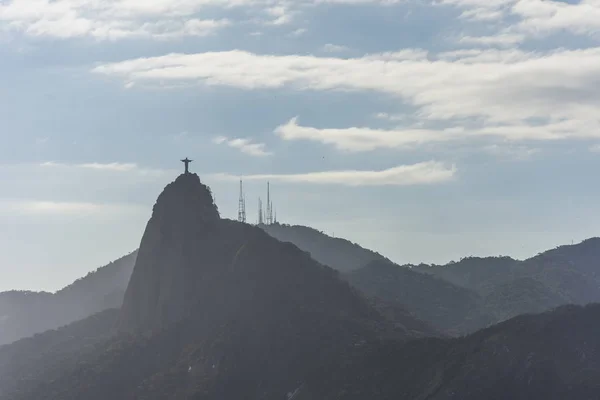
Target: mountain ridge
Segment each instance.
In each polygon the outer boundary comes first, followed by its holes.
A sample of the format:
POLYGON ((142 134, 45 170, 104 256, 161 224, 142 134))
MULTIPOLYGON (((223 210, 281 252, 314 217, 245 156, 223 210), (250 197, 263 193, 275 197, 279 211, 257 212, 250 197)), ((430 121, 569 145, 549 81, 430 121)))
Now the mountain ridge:
MULTIPOLYGON (((258 227, 220 218, 210 191, 195 174, 185 175, 166 187, 159 196, 143 236, 121 309, 105 311, 68 326, 0 347, 0 400, 129 399, 145 400, 184 399, 212 400, 236 398, 278 400, 293 392, 295 400, 357 400, 366 398, 412 400, 544 399, 585 398, 600 394, 600 305, 559 307, 548 313, 523 315, 459 338, 435 338, 435 332, 415 332, 428 326, 401 311, 394 324, 338 271, 315 260, 310 253, 289 242, 281 242, 258 227)), ((372 271, 365 279, 406 286, 400 294, 425 301, 428 294, 418 293, 419 288, 435 283, 436 290, 470 295, 470 291, 443 280, 379 259, 350 274, 372 271)), ((564 259, 536 259, 533 270, 555 272, 564 259)), ((547 294, 543 283, 527 279, 520 281, 527 290, 532 286, 547 294)), ((456 307, 443 302, 433 311, 456 307)), ((490 291, 502 301, 503 290, 490 291)), ((594 250, 583 258, 593 260, 594 250)), ((397 293, 391 287, 389 297, 397 293)))
MULTIPOLYGON (((559 305, 572 303, 585 304, 589 298, 558 292, 542 281, 543 289, 539 283, 539 278, 527 285, 528 277, 517 276, 511 271, 516 271, 518 265, 527 262, 539 264, 538 269, 544 269, 544 260, 555 258, 563 259, 568 264, 569 258, 579 260, 577 253, 583 249, 582 253, 594 256, 595 249, 600 248, 600 238, 590 238, 578 244, 559 246, 522 261, 516 260, 506 256, 500 257, 467 257, 443 266, 427 264, 398 266, 404 268, 409 268, 416 273, 426 273, 477 293, 482 300, 481 310, 476 313, 486 312, 492 320, 482 324, 473 324, 472 318, 468 319, 467 326, 458 320, 451 326, 446 323, 437 323, 438 327, 454 334, 463 334, 519 314, 520 312, 543 311, 559 305), (493 277, 501 274, 506 266, 510 271, 495 282, 493 277), (525 299, 520 307, 513 299, 525 299), (510 301, 499 303, 499 299, 511 297, 510 301), (511 278, 515 281, 514 289, 511 294, 511 278), (467 269, 466 276, 460 271, 465 265, 467 269), (488 270, 488 265, 492 266, 491 275, 488 270)), ((30 292, 21 293, 16 291, 0 293, 0 316, 14 314, 18 316, 12 322, 0 318, 0 345, 77 320, 102 309, 120 306, 133 266, 138 249, 126 256, 92 272, 53 294, 30 292), (45 296, 79 292, 83 294, 70 303, 78 304, 87 297, 85 287, 94 287, 99 282, 104 282, 107 287, 100 291, 107 300, 89 308, 88 313, 73 313, 70 317, 62 319, 60 323, 44 323, 44 318, 32 319, 26 316, 36 313, 34 305, 16 307, 5 299, 12 298, 26 305, 45 296), (36 325, 32 327, 30 321, 35 321, 36 325), (88 283, 93 278, 97 283, 88 283), (96 279, 102 276, 109 279, 96 279), (26 302, 17 298, 25 298, 26 302)), ((354 252, 360 252, 362 247, 349 241, 337 238, 332 242, 328 242, 329 236, 313 228, 278 224, 276 230, 285 233, 279 235, 281 240, 289 239, 299 232, 320 236, 315 239, 305 239, 299 244, 315 242, 321 247, 329 247, 329 256, 335 256, 330 243, 342 242, 355 248, 354 252), (295 234, 284 234, 290 229, 294 230, 295 234)), ((394 314, 407 312, 436 325, 426 314, 420 314, 414 309, 406 309, 405 305, 393 300, 398 295, 390 296, 375 292, 368 280, 363 286, 359 282, 353 281, 354 286, 369 294, 373 298, 387 303, 384 307, 392 305, 398 309, 394 314)), ((372 261, 388 259, 365 248, 365 254, 360 259, 367 259, 372 261)), ((302 248, 313 256, 320 255, 311 246, 302 248)), ((583 293, 594 293, 595 287, 588 284, 589 288, 583 293)), ((43 316, 53 315, 52 311, 38 312, 43 316)), ((581 277, 575 273, 574 280, 581 282, 581 277)), ((269 226, 259 226, 269 234, 269 226)), ((398 273, 403 276, 407 273, 403 269, 398 273)), ((340 262, 330 262, 339 268, 340 262)), ((39 301, 46 306, 47 301, 39 301)), ((323 263, 323 258, 317 260, 323 263)))
POLYGON ((123 297, 137 254, 137 250, 93 271, 55 292, 12 291, 0 293, 0 345, 10 343, 22 338, 63 326, 106 309, 120 307, 123 297))

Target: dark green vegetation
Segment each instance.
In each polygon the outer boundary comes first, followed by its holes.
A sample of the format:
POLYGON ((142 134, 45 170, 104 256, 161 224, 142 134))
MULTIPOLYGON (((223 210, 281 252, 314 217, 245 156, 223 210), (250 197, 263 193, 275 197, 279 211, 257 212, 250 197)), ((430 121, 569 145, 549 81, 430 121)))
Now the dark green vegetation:
POLYGON ((135 262, 137 251, 92 272, 56 293, 15 291, 0 293, 0 345, 12 342, 47 330, 56 328, 87 317, 102 310, 121 307, 124 292, 135 262))

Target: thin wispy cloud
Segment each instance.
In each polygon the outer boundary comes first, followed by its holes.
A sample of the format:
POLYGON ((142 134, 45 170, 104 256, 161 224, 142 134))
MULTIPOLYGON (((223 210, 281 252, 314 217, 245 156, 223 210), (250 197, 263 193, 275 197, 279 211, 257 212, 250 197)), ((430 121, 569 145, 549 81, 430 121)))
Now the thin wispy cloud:
MULTIPOLYGON (((327 171, 293 174, 274 174, 244 175, 244 180, 273 181, 292 183, 317 184, 352 186, 404 186, 437 184, 447 182, 455 178, 457 170, 455 166, 433 161, 409 165, 402 165, 383 170, 349 170, 327 171)), ((210 175, 213 180, 238 180, 240 176, 221 173, 210 175)))
POLYGON ((253 139, 243 138, 235 138, 231 139, 223 136, 218 136, 213 139, 213 143, 218 144, 224 144, 230 147, 237 149, 243 153, 252 156, 259 157, 263 157, 272 155, 272 152, 266 151, 266 144, 262 143, 256 143, 251 140, 253 139))
POLYGON ((500 159, 511 161, 523 161, 530 160, 534 155, 538 154, 542 151, 538 148, 520 145, 505 145, 494 144, 483 147, 483 151, 500 159))
POLYGON ((414 127, 398 128, 389 130, 364 127, 330 128, 319 128, 300 125, 296 117, 274 129, 274 133, 284 140, 293 141, 303 140, 317 142, 333 146, 340 151, 357 152, 371 151, 379 149, 400 149, 413 148, 424 144, 481 139, 495 139, 512 142, 523 141, 553 141, 571 138, 588 139, 594 137, 600 137, 600 133, 594 132, 587 132, 584 125, 579 125, 577 121, 565 121, 535 126, 523 124, 519 125, 485 126, 474 128, 461 127, 432 129, 414 127))
POLYGON ((49 161, 51 162, 45 162, 40 164, 41 167, 51 169, 49 168, 67 170, 83 170, 114 173, 134 173, 139 175, 160 177, 169 173, 169 171, 153 168, 141 167, 134 163, 121 163, 117 162, 107 163, 99 163, 95 162, 89 163, 72 164, 55 162, 49 161))
POLYGON ((497 33, 499 34, 488 36, 463 36, 459 38, 458 42, 462 44, 472 45, 491 46, 497 45, 507 47, 512 47, 524 41, 525 37, 523 34, 497 33))
POLYGON ((0 214, 42 216, 46 215, 51 216, 55 215, 60 216, 87 216, 103 214, 114 215, 115 213, 130 212, 138 212, 143 210, 143 207, 129 204, 100 203, 86 202, 68 202, 54 201, 32 200, 12 200, 0 199, 0 214))
POLYGON ((329 53, 341 53, 349 51, 350 49, 349 47, 341 45, 337 45, 329 43, 322 46, 322 51, 329 53))
POLYGON ((589 147, 589 151, 596 153, 600 153, 600 144, 595 144, 589 147))
POLYGON ((120 163, 116 162, 110 163, 93 163, 73 164, 69 164, 53 162, 45 162, 40 165, 46 167, 64 167, 79 168, 96 170, 115 171, 125 172, 134 170, 139 169, 138 165, 134 163, 120 163))
POLYGON ((270 7, 266 9, 266 13, 273 19, 268 20, 266 24, 273 25, 284 25, 288 24, 292 22, 293 18, 296 13, 290 9, 287 5, 275 5, 277 6, 270 7))

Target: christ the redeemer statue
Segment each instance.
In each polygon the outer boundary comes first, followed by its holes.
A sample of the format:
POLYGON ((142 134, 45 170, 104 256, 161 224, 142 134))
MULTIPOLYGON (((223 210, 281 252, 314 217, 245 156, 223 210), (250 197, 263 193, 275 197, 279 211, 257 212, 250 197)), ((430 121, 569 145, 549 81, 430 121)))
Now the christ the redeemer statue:
POLYGON ((185 174, 188 174, 189 172, 189 164, 194 161, 193 160, 189 160, 186 156, 186 159, 180 161, 183 162, 185 165, 185 174))

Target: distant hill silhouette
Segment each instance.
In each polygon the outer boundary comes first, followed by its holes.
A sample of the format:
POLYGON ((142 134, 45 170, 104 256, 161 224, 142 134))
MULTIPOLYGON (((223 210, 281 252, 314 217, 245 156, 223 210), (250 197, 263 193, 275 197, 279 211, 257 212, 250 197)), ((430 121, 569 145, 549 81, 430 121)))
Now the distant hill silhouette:
POLYGON ((281 241, 289 241, 308 253, 318 261, 344 273, 343 277, 355 287, 372 298, 403 309, 445 333, 455 335, 471 332, 494 322, 493 317, 484 315, 480 308, 481 298, 478 294, 461 286, 454 285, 442 279, 433 279, 428 275, 399 266, 383 256, 344 239, 331 237, 315 229, 297 225, 273 224, 259 226, 269 234, 281 241))
POLYGON ((17 291, 6 292, 0 293, 0 345, 12 342, 22 338, 62 326, 89 316, 102 310, 120 307, 137 255, 136 251, 92 272, 56 293, 17 291))
POLYGON ((558 247, 523 261, 519 261, 506 257, 475 258, 471 257, 443 266, 435 265, 431 266, 425 265, 413 266, 414 269, 446 280, 477 292, 483 297, 484 301, 481 307, 493 316, 497 322, 524 313, 544 311, 565 304, 586 304, 600 302, 600 238, 591 238, 578 244, 558 247))
POLYGON ((457 335, 474 331, 495 322, 494 318, 481 308, 482 298, 476 292, 452 284, 442 279, 435 278, 392 263, 387 261, 373 261, 366 266, 345 275, 349 282, 369 296, 383 299, 394 304, 401 305, 420 319, 448 334, 457 335))
POLYGON ((410 265, 414 270, 427 273, 443 279, 456 285, 471 289, 479 293, 486 293, 493 289, 495 285, 507 282, 515 278, 520 262, 509 257, 466 257, 457 262, 451 262, 445 265, 429 265, 425 264, 417 265, 410 265))
MULTIPOLYGON (((393 300, 370 301, 340 277, 340 272, 318 262, 293 244, 280 242, 257 227, 220 218, 209 190, 195 174, 185 174, 166 187, 159 197, 145 231, 121 310, 108 310, 62 328, 37 335, 0 348, 0 400, 76 399, 97 400, 229 399, 300 400, 424 399, 431 400, 526 399, 530 400, 591 399, 600 398, 600 305, 563 307, 539 315, 524 315, 458 339, 434 338, 427 325, 393 304, 403 302, 440 321, 456 307, 473 316, 472 302, 497 301, 504 306, 512 288, 491 278, 465 278, 464 282, 478 282, 479 293, 380 259, 348 275, 393 300), (432 299, 417 289, 427 287, 445 294, 439 299, 432 299)), ((578 257, 562 252, 533 260, 531 270, 548 273, 545 281, 520 277, 514 288, 557 303, 555 279, 564 262, 573 262, 569 275, 593 271, 593 245, 578 257), (577 268, 574 258, 587 268, 577 268)))
POLYGON ((371 297, 380 299, 400 307, 444 332, 453 335, 466 334, 524 313, 542 312, 564 304, 586 304, 600 301, 600 239, 593 238, 576 245, 558 247, 524 261, 515 260, 509 257, 469 257, 444 265, 397 265, 377 253, 345 240, 331 237, 315 229, 299 226, 276 224, 261 226, 266 232, 283 241, 290 241, 309 253, 319 261, 341 271, 351 284, 371 297), (426 274, 440 279, 432 280, 417 274, 426 274))
POLYGON ((260 225, 268 234, 283 242, 290 242, 294 244, 305 251, 309 252, 314 259, 339 271, 346 272, 356 270, 376 260, 385 261, 390 261, 380 254, 364 248, 357 244, 342 238, 335 238, 327 235, 322 232, 310 227, 298 225, 277 224, 267 225, 260 225))
POLYGON ((600 399, 600 305, 595 304, 584 307, 566 306, 538 315, 523 315, 460 339, 426 339, 402 343, 381 343, 347 354, 340 368, 319 371, 314 381, 307 383, 305 392, 298 397, 302 400, 340 399, 349 400, 375 399, 482 400, 535 400, 600 399))
POLYGON ((0 399, 12 398, 21 388, 26 388, 30 385, 36 385, 45 380, 50 381, 60 378, 66 371, 76 369, 80 360, 89 354, 94 352, 98 345, 104 346, 111 337, 118 315, 118 309, 110 309, 60 328, 47 331, 15 342, 9 345, 0 346, 0 399))
MULTIPOLYGON (((595 260, 600 259, 600 239, 594 238, 575 245, 563 246, 543 253, 522 262, 508 257, 470 257, 444 265, 412 265, 394 268, 372 268, 376 266, 396 265, 379 254, 343 239, 334 238, 309 227, 275 224, 261 227, 266 232, 282 241, 290 241, 319 261, 340 271, 347 271, 341 275, 354 286, 369 296, 377 307, 385 311, 389 317, 411 315, 446 334, 457 335, 468 333, 523 313, 540 312, 565 304, 584 304, 600 301, 600 282, 597 271, 598 264, 595 260), (416 272, 442 279, 449 283, 441 286, 439 281, 416 276, 416 272), (366 264, 356 267, 366 259, 366 264)), ((0 344, 6 343, 67 324, 107 308, 120 307, 138 251, 89 274, 55 294, 30 292, 0 292, 0 344)), ((400 324, 406 321, 401 317, 400 324)))

